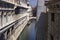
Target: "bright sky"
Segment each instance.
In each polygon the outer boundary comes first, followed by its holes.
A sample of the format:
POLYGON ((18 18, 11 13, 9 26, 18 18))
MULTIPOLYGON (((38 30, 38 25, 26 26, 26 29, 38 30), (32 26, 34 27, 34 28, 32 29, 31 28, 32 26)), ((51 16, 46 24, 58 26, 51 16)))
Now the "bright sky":
POLYGON ((29 0, 31 6, 34 7, 36 6, 37 2, 37 0, 29 0))

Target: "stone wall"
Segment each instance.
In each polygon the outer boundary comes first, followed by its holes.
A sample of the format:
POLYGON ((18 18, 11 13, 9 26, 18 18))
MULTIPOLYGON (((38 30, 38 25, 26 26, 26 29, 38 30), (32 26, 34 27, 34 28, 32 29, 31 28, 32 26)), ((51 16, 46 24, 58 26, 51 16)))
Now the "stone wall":
POLYGON ((48 13, 48 40, 60 40, 60 13, 48 13), (53 18, 53 19, 52 20, 52 18, 53 18))

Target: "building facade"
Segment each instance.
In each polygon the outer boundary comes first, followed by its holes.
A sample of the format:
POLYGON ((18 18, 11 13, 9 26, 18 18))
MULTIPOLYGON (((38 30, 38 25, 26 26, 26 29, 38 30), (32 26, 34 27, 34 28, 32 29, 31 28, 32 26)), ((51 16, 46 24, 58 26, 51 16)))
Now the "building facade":
POLYGON ((58 0, 48 0, 50 1, 46 1, 46 5, 49 10, 48 13, 48 40, 60 40, 60 11, 59 13, 60 9, 60 3, 59 5, 60 1, 58 0))
POLYGON ((28 10, 30 6, 27 5, 27 0, 0 0, 0 40, 17 40, 18 37, 24 28, 27 23, 28 23, 29 19, 29 13, 26 11, 28 10))

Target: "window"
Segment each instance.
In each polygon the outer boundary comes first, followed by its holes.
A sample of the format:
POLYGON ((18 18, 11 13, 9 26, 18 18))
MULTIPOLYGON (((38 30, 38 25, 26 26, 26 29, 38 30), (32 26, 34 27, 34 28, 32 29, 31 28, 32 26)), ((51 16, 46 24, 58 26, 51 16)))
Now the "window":
POLYGON ((54 15, 55 17, 54 13, 51 13, 51 21, 55 22, 53 21, 56 21, 54 19, 54 15))

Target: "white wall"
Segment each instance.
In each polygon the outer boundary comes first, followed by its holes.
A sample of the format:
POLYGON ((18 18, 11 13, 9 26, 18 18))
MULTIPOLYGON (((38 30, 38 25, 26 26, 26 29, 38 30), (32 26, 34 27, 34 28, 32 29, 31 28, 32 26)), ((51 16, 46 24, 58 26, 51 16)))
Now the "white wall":
POLYGON ((39 19, 41 12, 45 12, 46 10, 46 8, 44 4, 46 2, 43 0, 38 0, 38 4, 37 13, 37 21, 39 19))

